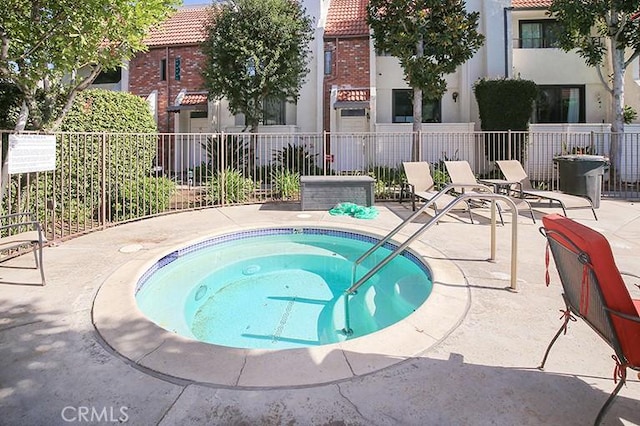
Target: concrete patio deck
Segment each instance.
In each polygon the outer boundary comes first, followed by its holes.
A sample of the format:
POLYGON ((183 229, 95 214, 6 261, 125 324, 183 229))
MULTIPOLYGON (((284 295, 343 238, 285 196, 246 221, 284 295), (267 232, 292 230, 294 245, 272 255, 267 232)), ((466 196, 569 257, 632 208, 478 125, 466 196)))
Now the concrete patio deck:
MULTIPOLYGON (((425 233, 420 240, 453 262, 466 278, 468 302, 452 330, 423 352, 401 360, 395 360, 377 371, 319 385, 258 387, 228 386, 167 377, 140 366, 117 353, 104 342, 92 323, 92 305, 101 285, 139 255, 165 250, 203 236, 215 230, 300 223, 359 228, 383 235, 410 214, 410 203, 379 203, 380 215, 375 220, 360 220, 319 211, 301 219, 298 203, 242 206, 187 212, 140 221, 79 237, 44 249, 47 286, 39 287, 38 270, 25 268, 32 265, 33 256, 28 255, 6 262, 0 271, 0 425, 44 425, 124 422, 134 425, 214 424, 222 425, 590 425, 613 387, 613 351, 583 322, 570 323, 569 332, 555 344, 544 372, 537 369, 547 344, 560 325, 561 288, 554 269, 549 289, 544 284, 544 239, 538 232, 541 222, 534 224, 525 215, 518 218, 518 293, 509 292, 510 214, 505 215, 506 225, 497 229, 498 245, 497 263, 489 263, 489 227, 486 219, 472 226, 465 215, 451 215, 425 233)), ((596 222, 589 210, 569 211, 569 216, 603 233, 611 243, 620 270, 640 275, 640 202, 602 200, 596 222)), ((604 421, 605 425, 640 425, 640 381, 630 369, 627 386, 623 388, 604 421)), ((556 210, 534 206, 538 217, 556 210)), ((640 298, 640 290, 632 287, 632 297, 640 298)), ((393 357, 377 351, 372 357, 393 357)), ((270 374, 269 365, 264 365, 264 375, 270 374)), ((191 367, 207 369, 207 363, 191 367)), ((408 231, 421 225, 410 224, 408 231)))

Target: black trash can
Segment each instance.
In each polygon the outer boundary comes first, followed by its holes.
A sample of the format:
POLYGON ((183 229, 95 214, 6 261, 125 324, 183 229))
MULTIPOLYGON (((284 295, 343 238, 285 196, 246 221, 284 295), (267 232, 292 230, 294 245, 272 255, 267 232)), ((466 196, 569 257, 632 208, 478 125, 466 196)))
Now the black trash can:
POLYGON ((603 156, 595 155, 574 154, 555 157, 554 162, 558 164, 559 178, 559 187, 560 191, 570 194, 588 197, 591 201, 594 208, 598 208, 600 203, 602 183, 605 168, 609 163, 608 158, 603 156))

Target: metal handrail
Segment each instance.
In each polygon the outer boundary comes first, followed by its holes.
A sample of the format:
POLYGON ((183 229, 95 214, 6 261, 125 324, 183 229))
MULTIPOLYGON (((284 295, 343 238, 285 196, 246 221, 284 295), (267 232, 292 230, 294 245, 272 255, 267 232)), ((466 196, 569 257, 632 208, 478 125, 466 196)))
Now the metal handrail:
POLYGON ((348 306, 348 296, 353 295, 357 289, 394 258, 408 247, 414 240, 462 201, 469 199, 491 200, 491 254, 490 261, 495 260, 496 246, 496 201, 501 200, 507 203, 511 208, 512 215, 511 264, 510 290, 517 291, 517 220, 518 212, 515 203, 507 196, 491 192, 489 187, 479 184, 461 184, 457 183, 448 185, 432 198, 413 214, 394 229, 375 245, 356 260, 352 268, 352 284, 345 292, 345 321, 346 325, 343 331, 346 335, 352 334, 348 306), (403 243, 362 277, 355 282, 356 267, 375 251, 387 242, 405 226, 410 223, 435 201, 451 189, 465 187, 479 188, 490 191, 485 194, 473 193, 462 193, 441 210, 428 222, 415 232, 403 243))
MULTIPOLYGON (((379 248, 385 244, 407 224, 413 221, 417 217, 426 209, 433 204, 433 202, 452 189, 457 188, 476 188, 485 190, 489 193, 494 193, 488 186, 481 184, 448 184, 432 198, 413 214, 394 229, 375 245, 358 258, 354 263, 352 270, 352 285, 352 289, 355 279, 355 271, 358 265, 379 248)), ((473 194, 475 198, 479 198, 477 194, 473 194)), ((459 204, 457 200, 455 204, 459 204)), ((435 217, 439 217, 438 213, 435 217)))

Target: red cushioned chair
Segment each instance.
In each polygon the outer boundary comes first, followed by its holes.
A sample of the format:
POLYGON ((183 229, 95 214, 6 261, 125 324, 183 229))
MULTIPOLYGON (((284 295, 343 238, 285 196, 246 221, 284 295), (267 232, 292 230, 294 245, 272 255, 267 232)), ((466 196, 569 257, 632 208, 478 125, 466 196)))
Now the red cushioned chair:
POLYGON ((541 231, 546 237, 548 242, 546 257, 547 269, 546 280, 549 284, 548 266, 550 249, 563 286, 563 296, 566 306, 564 313, 564 322, 548 346, 539 369, 543 368, 551 348, 562 332, 566 332, 568 322, 576 317, 582 318, 588 324, 611 346, 615 353, 612 357, 616 363, 614 374, 614 382, 619 382, 597 415, 595 425, 599 424, 626 380, 627 367, 640 372, 640 300, 633 300, 615 263, 609 243, 603 235, 564 216, 555 214, 544 216, 541 231))

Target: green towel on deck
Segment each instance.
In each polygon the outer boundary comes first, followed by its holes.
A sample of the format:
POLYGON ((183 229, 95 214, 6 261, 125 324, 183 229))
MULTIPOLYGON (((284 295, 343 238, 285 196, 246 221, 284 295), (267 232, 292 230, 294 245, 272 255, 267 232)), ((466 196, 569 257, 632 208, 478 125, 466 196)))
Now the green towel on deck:
POLYGON ((360 219, 371 219, 375 218, 378 214, 378 210, 375 206, 369 207, 364 206, 360 206, 356 204, 347 202, 338 204, 328 211, 332 215, 348 215, 360 219))

